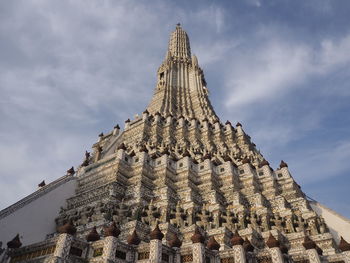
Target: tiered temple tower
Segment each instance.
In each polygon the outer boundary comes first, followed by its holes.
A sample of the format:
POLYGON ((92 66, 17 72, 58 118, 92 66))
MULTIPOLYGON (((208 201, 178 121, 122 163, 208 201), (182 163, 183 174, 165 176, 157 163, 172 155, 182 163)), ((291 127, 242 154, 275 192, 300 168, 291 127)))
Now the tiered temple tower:
POLYGON ((179 24, 171 35, 166 56, 157 73, 157 83, 152 100, 140 117, 126 121, 124 131, 117 126, 109 133, 100 135, 91 154, 87 152, 84 160, 75 173, 74 169, 70 169, 67 176, 76 178, 77 184, 74 196, 69 198, 56 219, 58 233, 48 233, 46 241, 18 249, 19 237, 10 242, 8 253, 11 262, 72 262, 199 262, 220 262, 224 263, 265 262, 279 263, 286 262, 349 262, 350 245, 343 239, 338 247, 324 219, 313 210, 307 198, 289 172, 287 164, 283 160, 277 169, 273 170, 238 122, 234 128, 229 121, 222 123, 210 103, 203 71, 199 66, 197 57, 192 55, 188 35, 179 24))

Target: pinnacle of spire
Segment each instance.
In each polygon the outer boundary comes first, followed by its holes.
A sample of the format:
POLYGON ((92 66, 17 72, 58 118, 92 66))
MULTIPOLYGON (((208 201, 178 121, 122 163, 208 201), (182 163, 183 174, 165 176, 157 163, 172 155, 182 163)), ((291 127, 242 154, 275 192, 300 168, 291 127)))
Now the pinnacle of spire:
POLYGON ((171 33, 170 37, 168 50, 170 53, 172 57, 185 59, 186 58, 191 58, 190 42, 187 34, 182 28, 179 22, 176 26, 175 31, 171 33))
POLYGON ((168 49, 165 60, 158 69, 157 76, 157 83, 153 97, 147 109, 150 115, 160 114, 162 116, 173 116, 178 119, 182 116, 187 120, 194 118, 199 119, 207 118, 211 124, 212 123, 219 120, 210 102, 204 74, 198 63, 196 56, 191 56, 189 37, 179 24, 177 25, 174 32, 171 33, 169 43, 168 49))

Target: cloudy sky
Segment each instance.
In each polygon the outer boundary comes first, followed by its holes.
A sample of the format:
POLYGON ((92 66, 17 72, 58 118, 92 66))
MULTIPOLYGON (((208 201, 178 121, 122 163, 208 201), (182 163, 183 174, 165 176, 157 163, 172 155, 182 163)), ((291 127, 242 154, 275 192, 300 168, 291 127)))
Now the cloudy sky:
POLYGON ((157 70, 165 55, 169 35, 179 21, 190 36, 192 50, 205 72, 212 103, 222 121, 240 122, 275 169, 282 158, 287 162, 294 177, 306 194, 350 218, 349 190, 350 186, 350 42, 350 1, 314 0, 297 1, 293 0, 199 1, 172 1, 44 0, 0 1, 0 210, 34 191, 44 178, 48 183, 63 175, 68 168, 80 164, 84 153, 97 139, 100 132, 109 132, 117 122, 123 126, 125 120, 144 110, 152 96, 157 70))

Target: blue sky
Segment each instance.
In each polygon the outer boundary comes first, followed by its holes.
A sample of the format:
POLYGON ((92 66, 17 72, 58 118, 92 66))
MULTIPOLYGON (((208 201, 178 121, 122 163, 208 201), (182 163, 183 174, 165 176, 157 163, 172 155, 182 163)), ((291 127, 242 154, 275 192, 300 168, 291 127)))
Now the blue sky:
POLYGON ((213 106, 222 121, 240 122, 275 169, 282 158, 287 162, 294 177, 306 194, 350 218, 349 190, 350 186, 350 86, 350 32, 349 25, 350 2, 325 0, 288 1, 284 0, 266 1, 253 0, 241 1, 84 1, 13 0, 0 2, 0 192, 0 210, 37 189, 37 184, 44 179, 49 182, 63 175, 68 168, 80 164, 83 159, 85 150, 89 150, 100 132, 109 132, 117 122, 123 126, 125 120, 144 110, 152 95, 156 78, 156 71, 165 56, 169 35, 179 21, 190 36, 192 52, 197 55, 199 63, 204 70, 213 106))

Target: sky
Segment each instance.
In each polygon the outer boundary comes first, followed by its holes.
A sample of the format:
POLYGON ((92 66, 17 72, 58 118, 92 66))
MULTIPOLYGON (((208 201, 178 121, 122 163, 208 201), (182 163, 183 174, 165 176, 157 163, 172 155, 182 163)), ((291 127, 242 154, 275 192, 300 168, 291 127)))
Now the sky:
POLYGON ((308 196, 349 218, 350 214, 349 192, 350 186, 350 20, 350 1, 318 0, 297 1, 293 0, 200 1, 62 0, 13 0, 0 1, 0 210, 37 190, 37 185, 43 180, 49 183, 63 175, 70 166, 77 167, 83 160, 85 150, 90 150, 101 132, 108 133, 117 123, 123 127, 125 120, 143 112, 151 98, 156 82, 156 72, 165 56, 169 36, 179 21, 189 35, 192 53, 196 54, 205 74, 212 104, 222 122, 229 120, 233 123, 239 121, 274 169, 282 159, 287 162, 294 178, 308 196))

